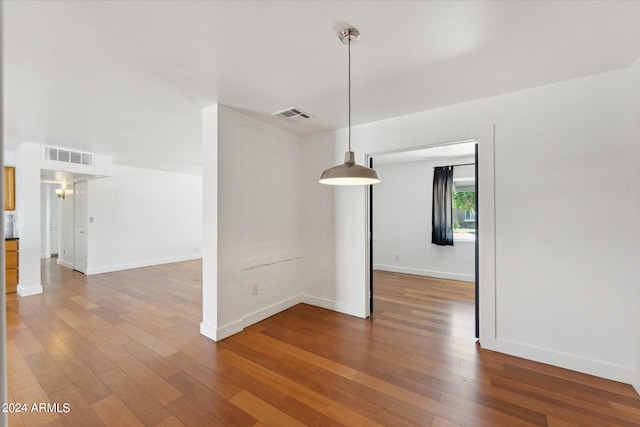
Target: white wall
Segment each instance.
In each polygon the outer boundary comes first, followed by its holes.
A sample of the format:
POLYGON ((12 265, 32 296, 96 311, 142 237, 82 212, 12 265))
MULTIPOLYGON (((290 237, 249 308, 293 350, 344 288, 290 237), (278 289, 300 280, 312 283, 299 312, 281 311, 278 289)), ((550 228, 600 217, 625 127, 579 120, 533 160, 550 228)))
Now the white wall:
MULTIPOLYGON (((632 153, 631 158, 633 163, 632 168, 632 193, 635 197, 631 200, 634 202, 633 211, 640 212, 640 57, 634 64, 632 68, 632 106, 631 110, 632 134, 631 147, 632 153)), ((636 309, 635 308, 636 344, 635 352, 636 356, 635 377, 633 384, 636 390, 640 393, 640 222, 634 222, 636 241, 634 255, 634 261, 637 268, 634 276, 636 309)))
POLYGON ((4 150, 3 153, 3 166, 15 166, 15 151, 13 150, 4 150))
MULTIPOLYGON (((301 238, 301 215, 300 150, 298 137, 245 118, 242 125, 242 297, 246 325, 267 318, 264 312, 267 307, 277 307, 290 306, 298 302, 302 288, 300 278, 302 261, 301 238)), ((273 311, 268 310, 268 315, 273 315, 273 311)))
MULTIPOLYGON (((383 164, 374 167, 384 181, 373 188, 373 227, 374 269, 456 280, 475 281, 475 241, 461 241, 456 239, 453 246, 439 246, 431 244, 432 214, 432 187, 434 166, 474 162, 473 157, 462 158, 383 164)), ((460 172, 470 171, 473 178, 473 166, 454 167, 454 178, 460 177, 460 172)))
POLYGON ((210 198, 216 194, 205 191, 205 218, 215 215, 217 222, 206 220, 204 231, 205 258, 203 266, 203 321, 200 332, 216 341, 237 332, 247 326, 300 302, 302 289, 300 274, 302 262, 301 237, 301 173, 299 137, 251 118, 233 109, 218 105, 204 111, 203 154, 216 152, 210 156, 218 161, 205 160, 205 189, 217 186, 217 206, 210 198), (212 249, 216 235, 218 251, 212 249))
MULTIPOLYGON (((635 361, 634 311, 639 304, 631 298, 639 278, 634 256, 638 240, 626 226, 636 221, 629 195, 633 188, 631 137, 631 71, 625 69, 354 127, 353 140, 359 163, 365 154, 473 138, 479 139, 480 208, 480 289, 481 342, 483 347, 630 383, 635 361)), ((332 306, 350 308, 341 311, 358 315, 367 314, 367 294, 365 190, 352 188, 325 189, 305 178, 304 191, 326 200, 335 199, 304 222, 320 215, 335 216, 335 229, 330 228, 330 221, 314 222, 325 229, 312 231, 316 235, 333 235, 336 257, 315 269, 327 272, 335 270, 335 278, 309 281, 308 292, 323 296, 332 306)), ((315 162, 313 153, 321 149, 332 150, 336 164, 347 146, 343 130, 305 137, 305 158, 309 161, 310 177, 328 166, 323 158, 315 162)), ((305 257, 315 250, 305 245, 305 257)))
POLYGON ((301 180, 303 187, 302 201, 303 207, 303 261, 305 302, 321 307, 346 313, 350 313, 355 310, 352 301, 348 296, 341 298, 337 297, 335 261, 336 254, 335 235, 336 226, 334 213, 335 203, 335 195, 329 186, 317 183, 324 169, 343 162, 344 158, 336 161, 331 143, 321 140, 315 144, 313 137, 305 137, 302 143, 302 163, 301 180))
POLYGON ((88 229, 87 244, 88 256, 87 275, 200 258, 202 246, 202 181, 200 176, 189 175, 117 165, 113 165, 111 177, 88 181, 88 229))

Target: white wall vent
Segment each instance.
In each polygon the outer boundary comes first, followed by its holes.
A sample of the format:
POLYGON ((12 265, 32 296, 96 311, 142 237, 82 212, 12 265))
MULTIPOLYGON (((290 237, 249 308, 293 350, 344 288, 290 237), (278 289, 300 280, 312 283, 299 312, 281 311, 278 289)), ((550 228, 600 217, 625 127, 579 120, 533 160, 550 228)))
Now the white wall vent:
POLYGON ((291 107, 271 114, 278 117, 291 121, 296 121, 302 119, 310 119, 313 117, 307 113, 296 107, 291 107))
POLYGON ((94 161, 94 155, 91 153, 77 151, 47 146, 45 149, 45 159, 48 160, 61 162, 66 163, 71 163, 92 166, 94 161))

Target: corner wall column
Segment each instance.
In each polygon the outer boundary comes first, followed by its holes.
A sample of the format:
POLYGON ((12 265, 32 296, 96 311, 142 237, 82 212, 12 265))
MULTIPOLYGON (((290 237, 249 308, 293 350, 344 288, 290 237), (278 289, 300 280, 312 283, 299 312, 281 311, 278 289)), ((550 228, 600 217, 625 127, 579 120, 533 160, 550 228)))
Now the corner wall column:
POLYGON ((200 333, 215 341, 217 340, 218 320, 217 322, 218 306, 217 260, 218 256, 218 171, 218 105, 214 105, 203 110, 202 115, 202 120, 203 188, 203 280, 203 294, 202 321, 200 325, 200 333))

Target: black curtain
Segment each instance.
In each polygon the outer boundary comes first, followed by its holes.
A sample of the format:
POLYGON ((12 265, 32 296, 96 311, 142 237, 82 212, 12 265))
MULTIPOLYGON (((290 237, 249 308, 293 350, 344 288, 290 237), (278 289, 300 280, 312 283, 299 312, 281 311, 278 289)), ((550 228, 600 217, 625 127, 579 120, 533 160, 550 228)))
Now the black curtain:
POLYGON ((453 246, 453 217, 452 204, 453 182, 453 166, 434 167, 433 190, 432 219, 432 243, 437 245, 446 246, 448 245, 453 246))

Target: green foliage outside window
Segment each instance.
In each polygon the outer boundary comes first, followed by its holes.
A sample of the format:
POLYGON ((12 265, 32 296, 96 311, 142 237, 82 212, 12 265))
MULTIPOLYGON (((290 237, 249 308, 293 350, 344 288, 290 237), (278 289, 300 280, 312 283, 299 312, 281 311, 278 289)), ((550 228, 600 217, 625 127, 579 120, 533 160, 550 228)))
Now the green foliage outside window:
POLYGON ((476 193, 472 191, 462 191, 460 192, 454 192, 452 196, 452 206, 454 210, 453 230, 455 238, 460 238, 460 236, 474 236, 476 231, 475 220, 475 215, 476 193))
POLYGON ((476 192, 454 192, 453 195, 452 205, 454 209, 475 211, 476 196, 476 192))

